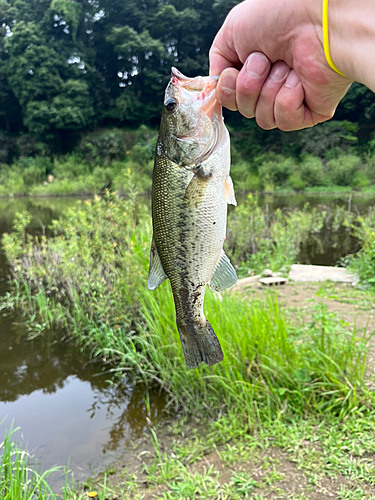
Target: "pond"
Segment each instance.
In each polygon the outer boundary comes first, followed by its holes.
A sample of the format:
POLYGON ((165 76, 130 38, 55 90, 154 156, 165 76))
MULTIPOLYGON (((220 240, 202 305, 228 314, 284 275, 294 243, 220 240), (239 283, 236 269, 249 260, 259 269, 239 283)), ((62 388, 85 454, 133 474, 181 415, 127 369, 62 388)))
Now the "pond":
MULTIPOLYGON (((54 331, 31 341, 27 340, 27 325, 18 314, 9 315, 0 312, 0 423, 5 417, 5 421, 0 427, 0 441, 5 430, 14 421, 14 427, 20 427, 15 439, 36 457, 44 469, 57 465, 69 465, 76 479, 84 481, 88 476, 97 473, 111 463, 127 444, 141 436, 146 424, 146 414, 143 389, 126 382, 119 386, 111 385, 107 367, 99 363, 88 362, 88 356, 66 340, 66 335, 60 331, 54 331)), ((58 218, 64 209, 74 203, 77 199, 47 200, 24 200, 0 201, 0 233, 11 230, 11 223, 16 211, 27 209, 34 215, 31 232, 37 233, 54 218, 58 218)), ((8 270, 4 255, 0 251, 0 294, 5 294, 9 286, 7 280, 8 270)), ((156 396, 151 399, 151 420, 156 422, 161 412, 164 402, 156 396)), ((51 477, 53 487, 58 488, 62 482, 62 473, 51 477)))
MULTIPOLYGON (((34 340, 27 340, 27 322, 17 313, 10 315, 0 312, 0 423, 5 416, 5 422, 0 427, 0 435, 14 420, 14 427, 21 427, 16 439, 37 457, 45 468, 68 463, 76 478, 82 480, 104 469, 130 443, 142 435, 146 425, 146 414, 142 388, 133 386, 125 380, 121 386, 114 386, 109 381, 108 367, 100 363, 88 362, 88 356, 67 340, 64 332, 54 331, 34 340)), ((43 232, 53 218, 59 218, 62 212, 77 201, 73 198, 31 199, 0 200, 0 234, 11 229, 11 225, 16 212, 27 209, 34 217, 30 229, 35 234, 43 232)), ((333 265, 346 254, 356 249, 356 244, 345 230, 332 236, 325 228, 319 235, 301 247, 300 262, 333 265)), ((340 204, 348 209, 348 196, 265 196, 260 198, 260 203, 272 210, 279 208, 287 210, 296 207, 301 208, 307 201, 312 206, 329 208, 340 204)), ((8 267, 4 256, 0 251, 0 295, 5 294, 8 288, 8 267)), ((374 203, 374 199, 352 198, 350 209, 363 213, 374 203)), ((160 418, 164 401, 156 394, 151 401, 151 421, 160 418)))

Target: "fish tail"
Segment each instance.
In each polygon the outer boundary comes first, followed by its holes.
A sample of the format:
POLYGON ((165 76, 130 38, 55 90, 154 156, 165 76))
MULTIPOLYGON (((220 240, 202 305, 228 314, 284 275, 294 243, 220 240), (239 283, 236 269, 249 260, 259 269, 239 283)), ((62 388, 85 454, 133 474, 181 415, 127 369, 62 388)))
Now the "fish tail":
POLYGON ((197 367, 203 362, 209 365, 213 365, 219 363, 223 360, 223 353, 220 344, 214 331, 207 319, 204 327, 198 324, 188 324, 177 321, 177 325, 184 354, 187 367, 191 369, 197 367))

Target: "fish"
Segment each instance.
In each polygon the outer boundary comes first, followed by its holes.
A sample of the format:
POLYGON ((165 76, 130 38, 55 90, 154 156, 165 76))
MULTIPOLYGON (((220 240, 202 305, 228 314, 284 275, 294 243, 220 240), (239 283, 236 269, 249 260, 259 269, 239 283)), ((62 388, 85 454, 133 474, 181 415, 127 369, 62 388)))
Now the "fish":
POLYGON ((207 284, 216 293, 233 286, 237 281, 236 272, 222 248, 226 237, 227 204, 237 205, 230 175, 230 138, 222 116, 222 109, 216 98, 217 77, 201 76, 189 78, 173 67, 171 77, 165 91, 159 131, 156 147, 152 186, 152 214, 153 236, 151 245, 149 274, 147 284, 149 290, 155 290, 160 284, 169 279, 174 299, 177 325, 187 368, 196 368, 203 362, 210 366, 223 361, 223 352, 218 339, 211 325, 205 317, 203 310, 204 297, 207 284))

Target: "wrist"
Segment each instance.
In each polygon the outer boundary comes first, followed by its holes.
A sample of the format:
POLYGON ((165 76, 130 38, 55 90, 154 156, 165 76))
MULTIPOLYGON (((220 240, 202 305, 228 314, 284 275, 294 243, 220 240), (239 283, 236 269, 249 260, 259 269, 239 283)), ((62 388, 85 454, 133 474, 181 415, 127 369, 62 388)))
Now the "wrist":
POLYGON ((375 10, 371 1, 365 0, 329 0, 328 11, 329 42, 329 47, 332 59, 340 71, 345 75, 351 79, 367 85, 374 90, 373 75, 373 55, 375 52, 375 10))

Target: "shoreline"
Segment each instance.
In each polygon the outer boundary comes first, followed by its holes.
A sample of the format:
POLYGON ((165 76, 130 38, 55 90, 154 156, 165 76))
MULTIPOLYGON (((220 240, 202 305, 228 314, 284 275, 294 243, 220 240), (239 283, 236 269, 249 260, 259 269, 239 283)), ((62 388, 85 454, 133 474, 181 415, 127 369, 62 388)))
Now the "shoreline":
MULTIPOLYGON (((238 191, 235 193, 239 196, 246 196, 249 194, 256 194, 262 196, 288 196, 293 195, 316 196, 335 196, 350 195, 358 197, 375 197, 375 185, 373 190, 367 190, 349 189, 345 187, 333 186, 326 189, 317 190, 309 188, 305 190, 296 190, 292 189, 288 190, 262 191, 255 190, 243 191, 238 191)), ((86 199, 95 196, 103 196, 102 192, 97 193, 89 192, 72 192, 70 193, 42 193, 38 194, 26 193, 16 193, 8 195, 0 194, 0 200, 8 200, 24 198, 34 199, 45 198, 84 198, 86 199)), ((151 196, 151 191, 147 191, 136 194, 140 197, 151 196)), ((120 192, 114 193, 121 198, 126 196, 128 193, 120 192)))

